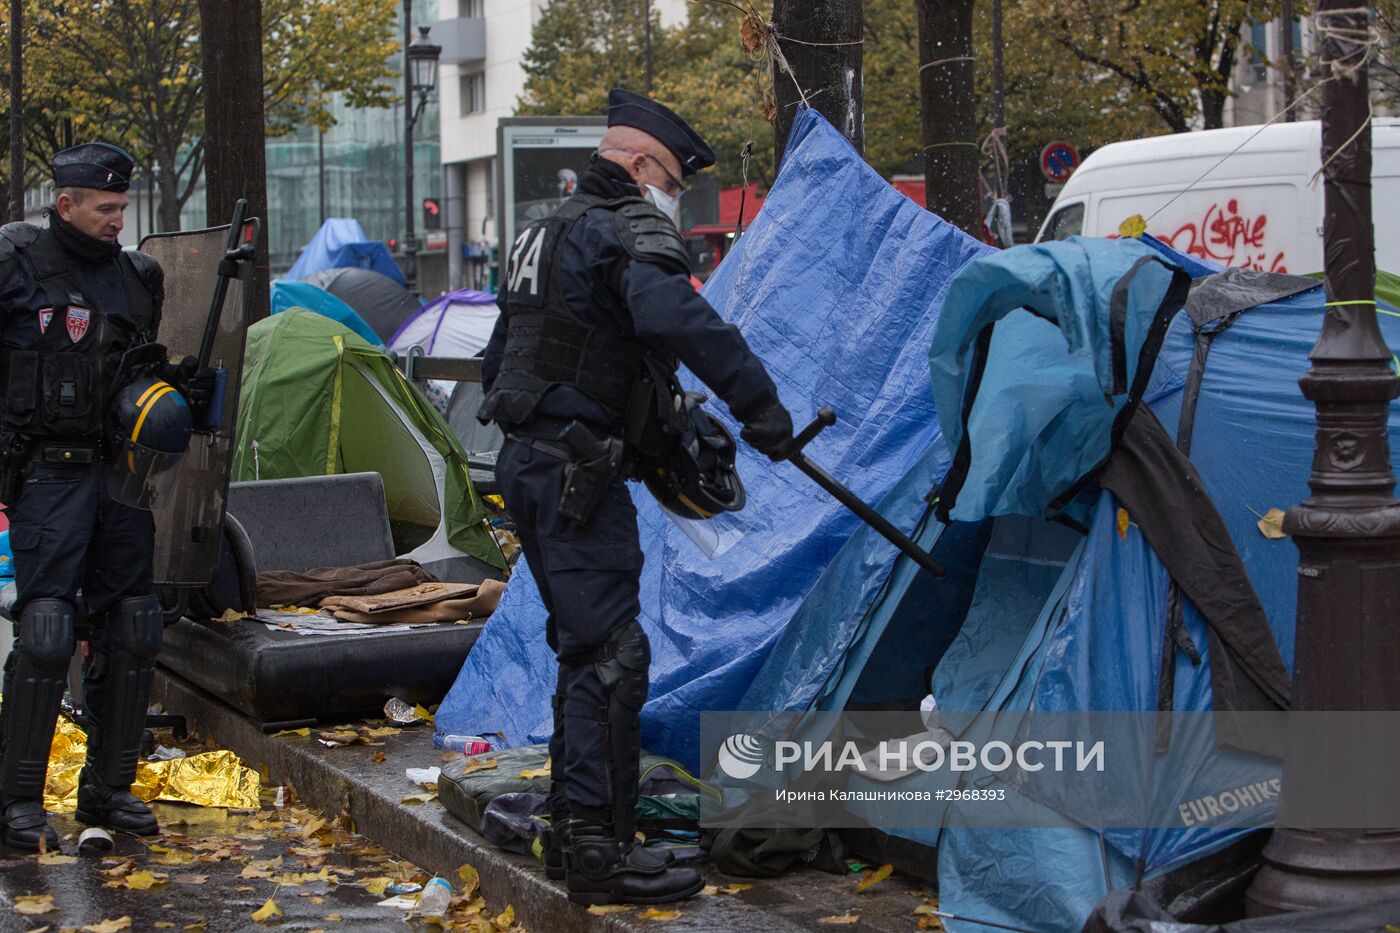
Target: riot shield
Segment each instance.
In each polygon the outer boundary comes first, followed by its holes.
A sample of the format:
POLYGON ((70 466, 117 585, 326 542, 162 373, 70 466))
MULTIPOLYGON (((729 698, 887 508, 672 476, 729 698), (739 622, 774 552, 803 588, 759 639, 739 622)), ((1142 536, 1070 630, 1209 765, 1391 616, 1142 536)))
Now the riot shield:
MULTIPOLYGON (((222 535, 236 423, 240 373, 251 306, 252 262, 239 262, 237 277, 229 279, 208 365, 224 372, 222 408, 217 423, 196 430, 179 466, 172 493, 153 510, 156 529, 154 582, 159 586, 201 587, 213 579, 222 535)), ((167 347, 171 360, 200 355, 218 279, 217 271, 227 252, 230 225, 201 230, 149 235, 141 241, 140 249, 154 257, 164 270, 166 295, 157 340, 167 347)), ((257 230, 257 220, 244 221, 244 231, 257 230)))

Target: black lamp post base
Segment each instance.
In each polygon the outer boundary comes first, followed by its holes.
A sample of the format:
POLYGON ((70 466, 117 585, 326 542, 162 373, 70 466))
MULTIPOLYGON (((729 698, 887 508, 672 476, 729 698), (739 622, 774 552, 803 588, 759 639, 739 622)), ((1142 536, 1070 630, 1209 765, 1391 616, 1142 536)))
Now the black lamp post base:
POLYGON ((1247 912, 1249 916, 1262 916, 1309 909, 1360 904, 1400 898, 1400 832, 1357 830, 1313 831, 1282 828, 1275 830, 1263 853, 1265 862, 1247 892, 1247 912))

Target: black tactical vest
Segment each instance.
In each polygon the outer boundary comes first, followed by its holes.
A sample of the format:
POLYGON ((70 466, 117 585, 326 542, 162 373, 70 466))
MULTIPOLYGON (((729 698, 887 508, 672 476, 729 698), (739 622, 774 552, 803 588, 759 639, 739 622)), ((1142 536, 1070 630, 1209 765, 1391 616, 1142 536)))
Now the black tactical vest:
POLYGON ((610 199, 580 193, 573 196, 550 217, 532 224, 519 234, 511 249, 502 286, 507 296, 507 336, 499 372, 478 417, 512 426, 528 421, 545 393, 557 386, 573 386, 597 402, 612 419, 625 418, 642 369, 643 348, 637 338, 608 332, 584 324, 568 311, 564 300, 561 274, 562 244, 572 228, 589 209, 600 208, 614 212, 615 226, 629 255, 689 273, 689 264, 682 240, 669 221, 649 203, 637 197, 610 199))
POLYGON ((42 295, 38 308, 3 308, 3 346, 0 350, 0 386, 4 388, 3 427, 31 437, 100 438, 105 416, 123 353, 134 345, 153 341, 158 324, 163 282, 158 265, 144 254, 121 253, 129 318, 108 311, 87 297, 73 276, 69 259, 49 232, 32 225, 15 223, 0 228, 0 253, 12 254, 16 262, 11 268, 33 277, 42 295))

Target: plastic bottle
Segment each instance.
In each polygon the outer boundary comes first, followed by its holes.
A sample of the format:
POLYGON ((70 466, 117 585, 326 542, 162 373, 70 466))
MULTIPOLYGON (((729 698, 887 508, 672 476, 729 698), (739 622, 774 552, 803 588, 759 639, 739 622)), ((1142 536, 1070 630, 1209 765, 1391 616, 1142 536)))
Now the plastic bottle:
POLYGON ((453 890, 449 882, 440 877, 433 877, 424 887, 418 899, 416 912, 425 919, 436 920, 441 919, 448 909, 453 895, 453 890))
POLYGON ((492 744, 483 736, 435 733, 434 738, 435 747, 443 750, 459 752, 465 755, 483 754, 492 750, 492 744))

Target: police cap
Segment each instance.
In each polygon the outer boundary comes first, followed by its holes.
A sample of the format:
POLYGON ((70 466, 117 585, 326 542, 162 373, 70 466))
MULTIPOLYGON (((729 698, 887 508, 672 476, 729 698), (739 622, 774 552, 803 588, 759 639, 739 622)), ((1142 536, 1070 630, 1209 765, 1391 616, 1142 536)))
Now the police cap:
POLYGON ((671 109, 642 95, 618 88, 609 93, 608 126, 629 126, 640 130, 656 138, 678 159, 685 177, 715 164, 715 154, 696 131, 671 109))
POLYGON ((90 142, 64 149, 53 156, 51 163, 53 171, 55 187, 60 188, 70 187, 87 188, 121 193, 128 189, 135 161, 128 153, 115 145, 99 142, 90 142))

